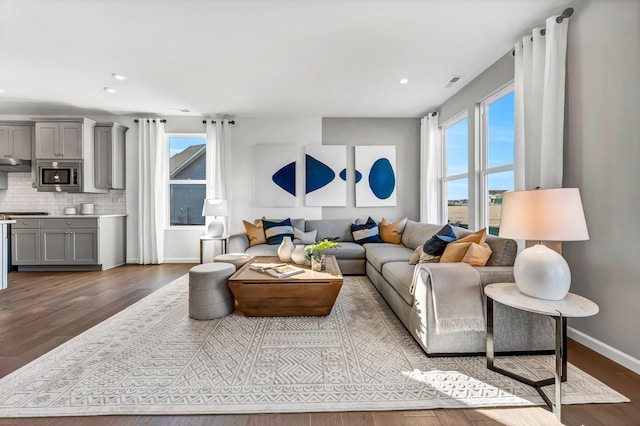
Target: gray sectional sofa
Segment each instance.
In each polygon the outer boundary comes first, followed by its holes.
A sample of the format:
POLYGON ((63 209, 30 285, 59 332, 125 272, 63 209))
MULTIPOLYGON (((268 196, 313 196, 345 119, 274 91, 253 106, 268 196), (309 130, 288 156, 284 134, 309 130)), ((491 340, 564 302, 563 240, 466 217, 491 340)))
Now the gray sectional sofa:
MULTIPOLYGON (((375 243, 359 244, 353 241, 350 224, 357 222, 351 219, 331 219, 317 220, 291 219, 293 226, 307 232, 317 229, 317 241, 326 238, 337 238, 341 247, 324 252, 335 255, 343 275, 361 275, 366 274, 404 325, 428 355, 461 354, 480 354, 486 351, 486 332, 480 331, 436 332, 433 310, 433 295, 428 276, 421 276, 414 291, 410 292, 415 266, 408 263, 413 251, 441 229, 442 225, 429 224, 408 220, 402 236, 402 244, 375 243)), ((544 316, 518 310, 499 304, 495 304, 494 327, 494 342, 497 353, 549 350, 554 348, 554 330, 552 322, 544 316)), ((479 274, 482 286, 497 282, 513 282, 513 264, 517 250, 515 241, 488 235, 486 241, 493 251, 485 267, 475 267, 479 274)), ((277 245, 262 244, 249 247, 249 240, 246 234, 234 234, 229 239, 229 252, 243 252, 255 255, 277 255, 277 245)), ((466 229, 453 227, 459 239, 471 233, 466 229)), ((486 302, 483 296, 483 308, 486 312, 486 302)))

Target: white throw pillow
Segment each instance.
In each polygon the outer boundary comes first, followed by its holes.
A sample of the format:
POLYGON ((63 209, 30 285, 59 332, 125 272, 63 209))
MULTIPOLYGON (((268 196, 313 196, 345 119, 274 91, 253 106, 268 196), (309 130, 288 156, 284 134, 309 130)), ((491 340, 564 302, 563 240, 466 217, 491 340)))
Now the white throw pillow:
POLYGON ((316 244, 317 229, 307 232, 305 232, 299 229, 294 227, 294 244, 316 244))

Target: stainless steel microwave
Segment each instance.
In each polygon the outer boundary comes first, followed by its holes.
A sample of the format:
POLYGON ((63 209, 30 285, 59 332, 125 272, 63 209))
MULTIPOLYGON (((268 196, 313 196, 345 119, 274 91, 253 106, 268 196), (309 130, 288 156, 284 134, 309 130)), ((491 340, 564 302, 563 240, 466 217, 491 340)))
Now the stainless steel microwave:
POLYGON ((60 161, 38 160, 36 165, 38 174, 37 181, 37 190, 51 192, 82 192, 82 161, 60 161))

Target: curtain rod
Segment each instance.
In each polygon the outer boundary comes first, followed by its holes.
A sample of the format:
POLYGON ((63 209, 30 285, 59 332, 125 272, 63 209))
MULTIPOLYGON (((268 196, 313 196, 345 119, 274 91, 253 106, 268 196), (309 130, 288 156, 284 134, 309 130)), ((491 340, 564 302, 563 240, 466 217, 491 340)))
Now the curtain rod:
MULTIPOLYGON (((235 123, 235 121, 230 119, 229 124, 234 125, 235 123)), ((216 124, 216 121, 215 120, 211 120, 212 125, 213 124, 216 124)), ((201 123, 206 124, 207 122, 207 120, 203 120, 203 122, 201 123)))
MULTIPOLYGON (((558 16, 557 16, 555 20, 557 24, 562 23, 563 20, 568 18, 572 16, 574 12, 573 8, 570 7, 566 9, 558 16)), ((546 35, 546 28, 542 28, 540 32, 541 37, 546 35)), ((516 49, 512 50, 512 55, 515 56, 515 50, 516 49)), ((531 39, 533 42, 533 37, 531 39)))
MULTIPOLYGON (((159 121, 159 122, 164 123, 168 122, 167 121, 166 119, 162 119, 160 120, 159 121)), ((156 122, 156 120, 154 119, 151 120, 147 119, 147 122, 154 121, 152 122, 156 122)), ((134 123, 139 123, 139 120, 138 119, 134 119, 134 123)))

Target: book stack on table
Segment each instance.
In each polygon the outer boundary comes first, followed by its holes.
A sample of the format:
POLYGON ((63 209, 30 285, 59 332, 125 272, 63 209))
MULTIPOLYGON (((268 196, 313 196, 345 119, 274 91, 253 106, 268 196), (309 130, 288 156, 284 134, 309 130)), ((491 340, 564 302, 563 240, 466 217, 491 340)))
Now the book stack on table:
POLYGON ((294 275, 302 273, 306 270, 293 265, 285 263, 254 263, 249 267, 253 270, 258 272, 265 273, 277 278, 285 278, 294 275))

